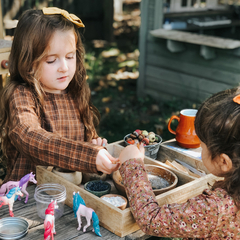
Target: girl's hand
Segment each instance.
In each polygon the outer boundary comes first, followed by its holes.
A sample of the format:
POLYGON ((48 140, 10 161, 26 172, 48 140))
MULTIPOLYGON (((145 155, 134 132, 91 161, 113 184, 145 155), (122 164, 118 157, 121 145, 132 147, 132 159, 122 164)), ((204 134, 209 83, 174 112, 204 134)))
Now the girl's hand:
POLYGON ((141 143, 141 145, 139 145, 139 149, 136 145, 129 145, 123 149, 121 153, 120 154, 119 159, 121 164, 122 164, 126 161, 130 159, 137 158, 143 159, 142 160, 143 162, 145 151, 144 147, 141 143))
POLYGON ((96 139, 92 139, 91 143, 101 146, 105 147, 107 144, 107 139, 103 138, 103 139, 99 137, 96 139))
POLYGON ((107 150, 103 149, 101 149, 98 153, 96 159, 96 164, 97 170, 107 174, 110 174, 118 169, 120 165, 119 160, 111 156, 109 152, 107 150))

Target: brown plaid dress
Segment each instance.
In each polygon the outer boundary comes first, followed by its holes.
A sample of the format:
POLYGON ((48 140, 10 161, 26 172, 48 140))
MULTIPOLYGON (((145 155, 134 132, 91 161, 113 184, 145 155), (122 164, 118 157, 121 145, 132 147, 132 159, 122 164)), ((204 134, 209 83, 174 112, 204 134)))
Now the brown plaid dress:
MULTIPOLYGON (((88 142, 84 142, 84 137, 85 129, 83 124, 80 120, 80 116, 75 103, 69 94, 56 94, 46 93, 43 117, 40 119, 36 112, 36 104, 30 91, 24 86, 19 86, 14 92, 10 100, 11 123, 9 136, 11 143, 8 147, 7 151, 8 161, 7 175, 3 182, 11 180, 18 180, 26 174, 36 171, 36 165, 55 166, 75 171, 90 172, 97 172, 96 165, 96 157, 99 150, 103 147, 92 144, 88 142)), ((95 132, 96 138, 97 133, 95 132)))

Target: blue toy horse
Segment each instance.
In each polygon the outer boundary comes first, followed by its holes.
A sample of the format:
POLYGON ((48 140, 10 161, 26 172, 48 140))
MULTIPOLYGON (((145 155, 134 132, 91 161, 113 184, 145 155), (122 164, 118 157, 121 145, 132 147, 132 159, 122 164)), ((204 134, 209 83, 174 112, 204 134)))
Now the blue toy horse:
POLYGON ((95 213, 93 209, 86 207, 86 205, 84 201, 81 196, 77 193, 73 192, 73 206, 74 216, 77 217, 78 222, 78 226, 77 230, 80 230, 82 222, 81 221, 81 216, 83 216, 86 218, 87 222, 87 223, 83 228, 83 232, 86 232, 87 226, 88 228, 91 224, 91 218, 93 221, 93 230, 91 230, 97 234, 97 235, 101 237, 102 236, 100 232, 99 221, 97 214, 95 213))

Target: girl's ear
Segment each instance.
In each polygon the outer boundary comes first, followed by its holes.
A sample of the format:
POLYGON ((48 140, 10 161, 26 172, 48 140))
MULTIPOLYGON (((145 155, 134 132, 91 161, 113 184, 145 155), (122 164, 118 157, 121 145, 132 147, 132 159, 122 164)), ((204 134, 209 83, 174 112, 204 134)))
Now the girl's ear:
POLYGON ((225 173, 231 170, 232 168, 232 161, 227 154, 222 153, 221 155, 220 153, 220 158, 218 162, 221 169, 224 173, 225 173))

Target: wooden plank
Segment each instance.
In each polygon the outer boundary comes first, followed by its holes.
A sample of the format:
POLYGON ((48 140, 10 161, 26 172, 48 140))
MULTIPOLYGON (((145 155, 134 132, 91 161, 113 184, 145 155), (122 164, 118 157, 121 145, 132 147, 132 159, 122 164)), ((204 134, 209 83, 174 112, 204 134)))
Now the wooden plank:
POLYGON ((236 40, 223 38, 210 36, 199 34, 192 33, 174 30, 167 30, 160 28, 161 29, 156 29, 149 32, 155 37, 167 39, 189 43, 193 44, 202 45, 218 48, 225 49, 234 49, 240 47, 240 41, 236 40))
POLYGON ((191 89, 186 89, 186 87, 180 86, 176 84, 170 82, 168 83, 166 79, 158 79, 150 77, 146 77, 147 85, 145 89, 145 94, 149 95, 155 98, 156 99, 165 101, 167 100, 172 101, 178 99, 183 99, 192 101, 195 103, 200 103, 204 100, 211 96, 212 94, 195 90, 191 89))
MULTIPOLYGON (((229 54, 229 50, 226 50, 216 49, 217 57, 216 59, 210 60, 206 60, 200 56, 200 46, 192 44, 185 44, 187 49, 186 51, 177 53, 172 53, 166 48, 167 44, 165 39, 157 39, 154 41, 149 41, 147 44, 147 54, 152 53, 156 55, 157 55, 168 58, 174 58, 178 60, 180 62, 195 63, 197 65, 204 66, 206 67, 215 69, 215 71, 220 70, 218 69, 239 74, 240 70, 239 67, 240 63, 240 59, 238 55, 236 56, 232 54, 229 54)), ((235 50, 238 51, 238 49, 235 50)))
POLYGON ((153 236, 147 235, 142 231, 140 230, 135 232, 131 234, 130 234, 125 237, 125 240, 144 240, 149 238, 153 236))
POLYGON ((3 22, 2 7, 2 0, 0 3, 0 37, 2 40, 5 34, 3 27, 3 22))
POLYGON ((166 93, 169 100, 178 99, 186 99, 199 103, 211 96, 214 92, 210 93, 205 91, 201 91, 198 89, 188 88, 185 86, 181 85, 181 83, 173 82, 169 81, 169 79, 167 78, 162 79, 146 76, 146 82, 145 93, 154 97, 157 99, 164 99, 166 93))
POLYGON ((148 65, 157 66, 155 67, 170 69, 174 71, 196 76, 204 78, 207 80, 229 84, 229 86, 235 86, 239 84, 240 75, 240 71, 239 73, 230 72, 225 70, 212 68, 210 63, 208 66, 196 64, 195 62, 191 62, 179 61, 179 59, 174 56, 174 55, 166 57, 156 54, 149 54, 151 53, 147 54, 146 63, 148 65))
MULTIPOLYGON (((66 215, 65 215, 57 220, 55 224, 56 231, 56 235, 54 237, 55 240, 63 240, 76 239, 87 240, 91 239, 95 240, 99 239, 99 235, 98 237, 94 232, 92 232, 93 227, 92 226, 88 227, 86 232, 84 234, 82 230, 82 228, 79 232, 77 229, 77 218, 74 217, 74 213, 72 212, 66 215)), ((24 238, 24 240, 43 240, 44 228, 43 224, 40 225, 30 229, 28 233, 24 238)), ((115 235, 114 235, 106 229, 100 227, 100 231, 102 236, 102 239, 123 240, 124 238, 119 237, 115 235)), ((81 218, 82 222, 82 226, 86 225, 86 219, 83 217, 81 218)))
POLYGON ((8 40, 0 39, 0 52, 10 52, 12 43, 12 41, 8 40))
MULTIPOLYGON (((201 91, 206 91, 204 92, 211 93, 221 91, 221 90, 229 88, 229 85, 221 83, 217 83, 213 81, 207 80, 201 77, 198 77, 177 72, 166 69, 159 68, 152 66, 147 65, 146 68, 146 75, 149 76, 154 77, 156 80, 160 75, 162 80, 163 79, 164 79, 175 84, 177 84, 183 87, 187 87, 190 92, 193 88, 194 89, 201 91)), ((150 85, 146 83, 146 86, 150 85)))
MULTIPOLYGON (((143 21, 140 26, 139 35, 139 49, 141 53, 141 57, 139 59, 139 68, 140 74, 138 79, 137 90, 138 95, 142 95, 143 91, 144 93, 145 77, 145 63, 146 45, 148 33, 148 27, 147 29, 148 24, 148 21, 143 21)), ((146 1, 141 1, 140 6, 141 15, 141 19, 148 19, 148 10, 147 12, 149 0, 144 0, 146 1)))

